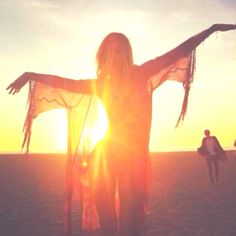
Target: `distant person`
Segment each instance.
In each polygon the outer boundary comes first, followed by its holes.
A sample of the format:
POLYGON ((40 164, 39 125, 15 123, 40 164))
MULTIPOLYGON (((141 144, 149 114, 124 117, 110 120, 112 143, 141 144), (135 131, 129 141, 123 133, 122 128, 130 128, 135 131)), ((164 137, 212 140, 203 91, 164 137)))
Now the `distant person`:
MULTIPOLYGON (((102 103, 108 117, 109 125, 106 136, 93 151, 91 161, 88 165, 91 175, 91 186, 103 236, 140 236, 146 216, 148 193, 149 159, 148 152, 152 113, 152 95, 155 89, 168 80, 175 80, 183 83, 185 91, 184 101, 179 121, 183 120, 187 107, 187 101, 191 82, 192 82, 195 65, 195 48, 209 36, 216 31, 236 30, 236 24, 215 24, 185 41, 163 55, 147 61, 141 65, 134 65, 130 42, 124 34, 114 32, 107 35, 100 45, 96 55, 97 63, 97 78, 81 80, 75 80, 54 75, 27 72, 23 74, 8 86, 9 94, 16 94, 26 83, 30 83, 29 109, 25 124, 25 136, 24 143, 28 149, 33 119, 40 113, 47 110, 60 107, 65 107, 69 115, 69 128, 77 123, 78 134, 76 138, 73 135, 76 129, 71 129, 69 143, 76 139, 80 141, 86 133, 83 127, 91 122, 90 117, 96 114, 92 98, 99 98, 102 103), (115 202, 116 190, 118 191, 119 201, 119 210, 117 218, 115 202), (77 114, 81 114, 77 120, 71 118, 76 107, 80 108, 77 114)), ((72 170, 78 169, 76 159, 79 153, 78 149, 80 143, 74 145, 76 150, 68 149, 69 161, 67 174, 68 178, 73 178, 72 170)), ((69 200, 66 204, 66 212, 70 212, 69 208, 72 190, 73 181, 68 181, 67 195, 69 200)), ((66 223, 65 230, 66 236, 71 233, 66 223)))
POLYGON ((234 149, 235 147, 234 153, 234 157, 236 161, 236 138, 234 141, 234 149))
POLYGON ((208 168, 208 172, 210 181, 213 183, 214 181, 218 182, 219 180, 219 158, 218 154, 220 153, 224 153, 224 151, 220 144, 220 143, 216 137, 215 136, 211 136, 210 130, 207 129, 203 131, 205 136, 202 140, 202 142, 200 154, 204 156, 206 160, 208 168))

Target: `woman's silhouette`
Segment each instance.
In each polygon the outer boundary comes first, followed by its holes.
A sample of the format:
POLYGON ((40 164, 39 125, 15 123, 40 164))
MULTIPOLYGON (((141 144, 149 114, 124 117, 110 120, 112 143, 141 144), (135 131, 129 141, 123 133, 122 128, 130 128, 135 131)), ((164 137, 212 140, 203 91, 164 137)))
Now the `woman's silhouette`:
MULTIPOLYGON (((190 38, 172 50, 139 66, 133 63, 132 51, 130 43, 126 36, 120 33, 111 33, 104 38, 97 52, 97 79, 75 80, 64 78, 58 76, 26 72, 8 86, 9 94, 16 94, 27 82, 31 82, 30 106, 25 125, 25 142, 28 146, 32 121, 35 116, 34 109, 38 109, 38 114, 42 111, 36 105, 45 101, 44 105, 56 101, 70 110, 68 99, 60 96, 50 100, 50 92, 41 100, 37 92, 56 88, 59 94, 64 91, 82 95, 94 95, 100 99, 107 114, 109 123, 106 137, 96 145, 89 157, 89 180, 92 190, 92 194, 98 214, 103 236, 140 236, 145 218, 148 188, 148 177, 149 169, 148 148, 151 123, 152 101, 152 92, 166 80, 175 80, 183 83, 185 91, 185 96, 179 121, 184 117, 186 111, 188 94, 193 77, 195 53, 195 48, 210 35, 217 31, 226 31, 236 29, 236 24, 214 24, 209 28, 190 38), (119 197, 119 208, 118 217, 115 205, 116 189, 119 197)), ((86 114, 80 123, 87 119, 86 114)), ((83 106, 79 101, 76 106, 83 106)), ((76 153, 76 147, 73 152, 76 153)))

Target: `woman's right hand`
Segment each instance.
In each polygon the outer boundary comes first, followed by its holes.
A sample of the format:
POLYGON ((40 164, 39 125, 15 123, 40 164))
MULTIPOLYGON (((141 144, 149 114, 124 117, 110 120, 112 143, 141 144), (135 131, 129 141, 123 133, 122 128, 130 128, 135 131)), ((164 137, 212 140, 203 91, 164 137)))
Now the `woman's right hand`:
POLYGON ((6 90, 9 90, 9 94, 15 95, 14 94, 19 92, 24 85, 28 82, 30 78, 30 74, 29 72, 25 72, 6 88, 6 90))

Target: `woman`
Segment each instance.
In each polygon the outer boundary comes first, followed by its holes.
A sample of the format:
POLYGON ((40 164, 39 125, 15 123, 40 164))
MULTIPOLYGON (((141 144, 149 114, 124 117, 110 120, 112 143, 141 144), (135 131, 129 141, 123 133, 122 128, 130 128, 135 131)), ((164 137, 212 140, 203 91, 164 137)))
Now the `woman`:
MULTIPOLYGON (((148 184, 148 168, 149 164, 148 153, 148 149, 151 121, 152 91, 168 79, 175 80, 183 83, 185 90, 185 96, 180 117, 178 122, 183 119, 186 111, 188 94, 193 77, 195 48, 211 34, 217 31, 224 31, 236 29, 236 25, 228 24, 214 24, 209 28, 190 38, 172 50, 161 56, 147 62, 139 66, 133 64, 132 50, 129 41, 124 34, 116 33, 112 33, 105 37, 98 50, 97 55, 97 79, 85 80, 73 80, 52 75, 39 74, 26 72, 15 81, 8 86, 9 94, 16 94, 29 81, 36 83, 36 85, 44 85, 80 94, 93 95, 99 97, 106 111, 108 117, 109 123, 107 134, 103 141, 99 143, 93 152, 90 165, 92 176, 96 171, 96 178, 91 178, 92 192, 98 213, 103 236, 113 235, 126 236, 140 236, 145 218, 145 212, 147 200, 148 184), (117 217, 115 203, 116 188, 119 196, 119 217, 117 217)), ((26 137, 26 142, 29 143, 30 131, 26 137)), ((31 124, 26 123, 26 129, 30 130, 31 124)), ((30 111, 27 116, 33 118, 30 111)))

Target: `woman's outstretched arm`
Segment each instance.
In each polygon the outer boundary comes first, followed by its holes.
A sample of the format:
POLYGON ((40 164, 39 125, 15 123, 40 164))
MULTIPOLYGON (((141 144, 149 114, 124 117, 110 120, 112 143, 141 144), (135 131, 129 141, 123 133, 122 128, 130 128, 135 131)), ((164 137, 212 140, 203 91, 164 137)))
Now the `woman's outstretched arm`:
POLYGON ((213 33, 219 31, 223 31, 236 30, 236 24, 213 24, 212 26, 205 30, 195 35, 188 39, 172 50, 165 55, 165 56, 167 59, 167 61, 171 60, 174 61, 178 59, 183 56, 185 56, 189 54, 201 43, 208 37, 213 33))
POLYGON ((140 66, 145 73, 147 77, 154 75, 164 68, 170 65, 175 62, 182 57, 189 55, 194 49, 208 37, 213 33, 219 31, 223 31, 236 30, 236 24, 213 24, 212 26, 205 30, 191 37, 173 49, 161 56, 147 62, 140 66))
POLYGON ((72 92, 75 92, 87 94, 92 94, 94 90, 94 84, 96 80, 91 79, 85 80, 76 80, 65 78, 58 76, 55 75, 41 74, 30 72, 25 72, 6 88, 9 90, 9 94, 13 94, 18 93, 21 89, 27 82, 31 80, 33 81, 42 83, 46 85, 53 86, 53 87, 65 89, 72 92))

